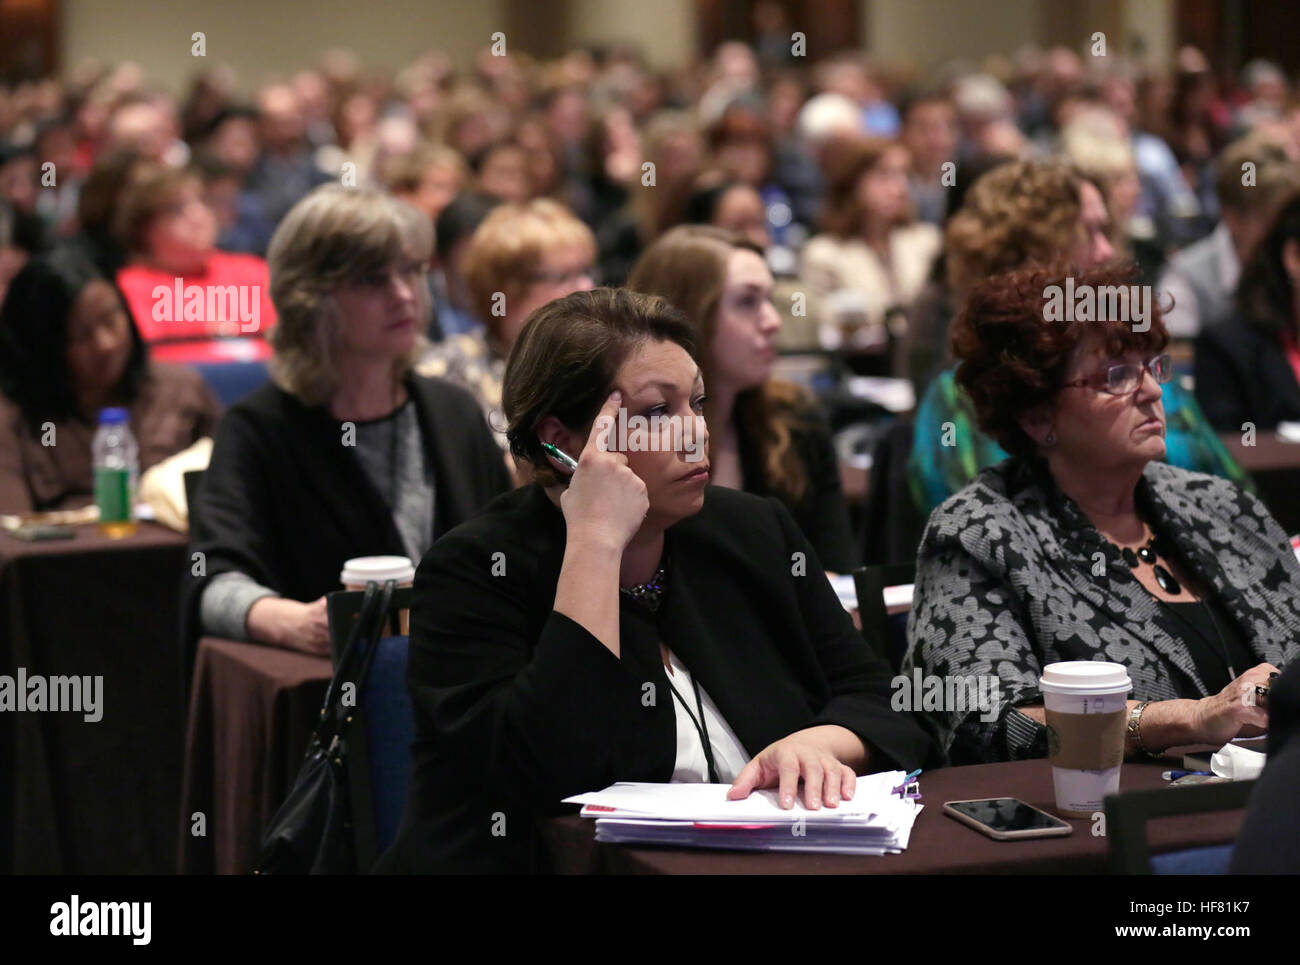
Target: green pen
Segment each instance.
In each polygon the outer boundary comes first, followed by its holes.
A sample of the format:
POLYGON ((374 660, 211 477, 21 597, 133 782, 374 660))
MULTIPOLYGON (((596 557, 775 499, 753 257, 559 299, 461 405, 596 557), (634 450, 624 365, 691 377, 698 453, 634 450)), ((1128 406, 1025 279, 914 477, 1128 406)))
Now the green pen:
POLYGON ((578 467, 578 463, 567 454, 552 444, 543 442, 542 447, 563 466, 573 473, 578 467))

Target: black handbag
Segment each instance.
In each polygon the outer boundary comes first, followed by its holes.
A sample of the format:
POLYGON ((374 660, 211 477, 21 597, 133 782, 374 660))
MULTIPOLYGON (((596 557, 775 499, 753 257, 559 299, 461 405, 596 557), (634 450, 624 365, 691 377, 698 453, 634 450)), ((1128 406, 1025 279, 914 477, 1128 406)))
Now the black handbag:
POLYGON ((395 583, 391 579, 381 587, 373 581, 367 584, 361 608, 323 702, 320 719, 291 792, 273 817, 263 838, 256 874, 356 874, 357 868, 347 769, 347 728, 356 707, 342 704, 342 685, 353 682, 359 699, 387 617, 395 583))

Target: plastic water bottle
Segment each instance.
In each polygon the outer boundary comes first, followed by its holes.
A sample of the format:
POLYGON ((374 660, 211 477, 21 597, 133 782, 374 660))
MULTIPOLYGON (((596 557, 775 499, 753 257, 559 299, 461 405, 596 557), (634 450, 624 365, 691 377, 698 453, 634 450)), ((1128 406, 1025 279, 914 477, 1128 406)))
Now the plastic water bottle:
POLYGON ((123 408, 106 408, 100 411, 99 424, 92 443, 95 499, 100 513, 99 529, 108 537, 117 538, 133 535, 137 528, 134 511, 138 479, 138 446, 129 427, 127 410, 123 408))

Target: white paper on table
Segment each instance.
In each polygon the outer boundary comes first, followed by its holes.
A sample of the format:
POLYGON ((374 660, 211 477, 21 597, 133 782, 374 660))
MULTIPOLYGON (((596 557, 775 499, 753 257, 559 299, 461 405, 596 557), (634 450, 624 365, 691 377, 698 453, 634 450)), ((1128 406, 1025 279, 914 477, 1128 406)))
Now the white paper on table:
POLYGON ((746 824, 702 825, 688 820, 600 817, 596 821, 596 840, 616 844, 649 844, 679 847, 699 847, 730 850, 826 853, 878 856, 902 852, 907 849, 913 824, 922 807, 911 800, 898 809, 894 819, 887 826, 850 823, 810 823, 797 834, 791 834, 791 824, 746 824))
POLYGON ((912 807, 912 803, 890 793, 906 778, 904 771, 890 771, 858 777, 852 800, 842 800, 837 808, 806 809, 798 796, 791 810, 780 807, 775 789, 757 790, 741 801, 728 801, 726 795, 732 785, 685 783, 674 784, 621 782, 599 791, 570 796, 564 802, 613 809, 618 816, 636 816, 709 822, 792 823, 802 817, 807 824, 820 823, 861 822, 876 815, 882 825, 899 814, 900 806, 912 807))

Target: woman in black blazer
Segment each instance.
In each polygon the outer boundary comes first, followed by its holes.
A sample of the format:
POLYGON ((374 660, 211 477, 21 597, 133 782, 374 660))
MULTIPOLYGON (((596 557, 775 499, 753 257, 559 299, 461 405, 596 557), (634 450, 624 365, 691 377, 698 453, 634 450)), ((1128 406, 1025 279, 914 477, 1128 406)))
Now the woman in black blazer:
POLYGON ((759 787, 776 787, 788 807, 800 785, 808 806, 833 806, 853 792, 854 773, 932 763, 936 748, 910 716, 890 710, 891 671, 871 654, 825 579, 814 551, 779 500, 709 486, 702 390, 691 329, 682 316, 659 298, 600 288, 554 301, 534 314, 511 355, 503 395, 512 452, 533 472, 534 482, 493 502, 483 514, 439 540, 416 573, 408 678, 417 722, 411 790, 399 837, 376 869, 382 872, 469 872, 545 870, 547 862, 534 845, 534 819, 563 812, 562 798, 620 781, 731 781, 735 798, 759 787), (578 459, 575 472, 541 447, 545 442, 578 459), (639 428, 636 416, 667 420, 639 428))
POLYGON ((279 319, 272 333, 275 379, 232 407, 217 430, 211 459, 192 512, 192 543, 196 564, 184 580, 185 674, 200 632, 322 654, 330 652, 324 594, 340 588, 340 570, 350 557, 394 554, 418 560, 438 536, 467 519, 510 486, 507 467, 478 406, 466 391, 443 381, 415 376, 410 369, 422 347, 429 306, 423 275, 431 241, 429 224, 412 209, 380 193, 330 186, 318 189, 294 206, 275 233, 269 253, 272 293, 279 319))
POLYGON ((811 542, 826 570, 845 574, 858 564, 837 458, 827 423, 814 397, 801 386, 771 377, 782 316, 771 302, 773 281, 761 249, 739 234, 710 226, 688 225, 667 232, 646 250, 632 271, 627 287, 634 291, 661 296, 685 312, 694 327, 702 350, 701 366, 710 392, 707 414, 712 430, 713 483, 780 499, 811 542))
POLYGON ((1237 295, 1237 316, 1206 330, 1197 338, 1194 369, 1196 398, 1211 425, 1219 432, 1242 432, 1244 423, 1252 423, 1256 430, 1273 430, 1282 421, 1300 421, 1300 303, 1295 296, 1300 287, 1300 194, 1283 205, 1253 258, 1244 268, 1237 295))

